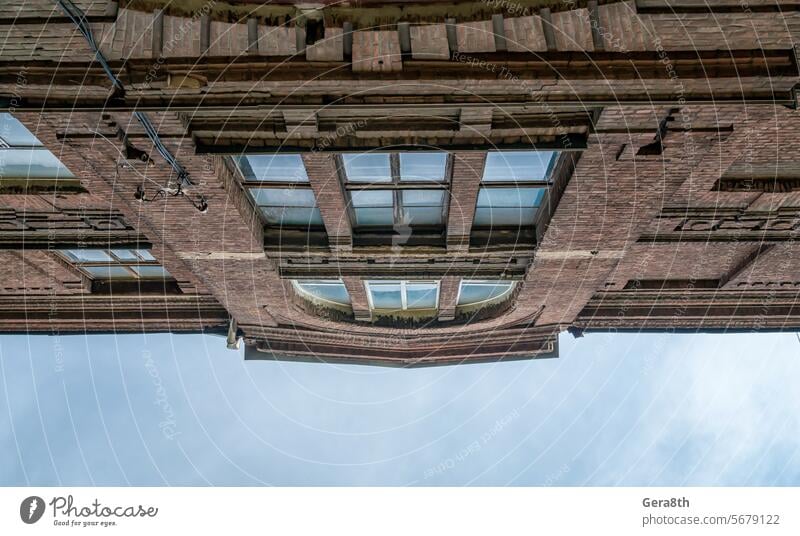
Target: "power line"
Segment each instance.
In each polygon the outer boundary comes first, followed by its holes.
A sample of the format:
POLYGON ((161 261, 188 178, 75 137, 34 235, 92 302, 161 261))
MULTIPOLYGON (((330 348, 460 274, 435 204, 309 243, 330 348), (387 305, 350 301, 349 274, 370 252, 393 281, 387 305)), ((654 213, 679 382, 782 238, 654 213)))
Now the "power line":
MULTIPOLYGON (((166 188, 160 188, 153 196, 148 199, 144 190, 141 186, 137 187, 135 198, 142 202, 149 202, 170 197, 185 197, 184 187, 192 186, 189 174, 163 143, 157 131, 145 113, 137 111, 132 113, 142 125, 146 134, 158 152, 172 168, 177 176, 177 187, 173 192, 166 188)), ((95 54, 95 57, 112 83, 117 93, 124 94, 125 90, 124 86, 114 73, 97 45, 83 11, 70 0, 55 0, 60 7, 80 31, 95 54)), ((197 201, 187 197, 194 207, 203 212, 207 211, 208 205, 203 195, 199 193, 197 201)))
POLYGON ((178 182, 179 186, 188 186, 193 185, 189 179, 188 173, 185 169, 175 158, 161 140, 159 135, 155 128, 150 121, 146 113, 137 111, 133 114, 144 127, 145 132, 159 153, 170 165, 178 176, 178 182))
POLYGON ((73 4, 72 0, 56 0, 59 6, 75 25, 81 33, 94 53, 95 57, 118 92, 124 93, 125 89, 122 83, 116 76, 98 47, 85 16, 82 10, 73 4))

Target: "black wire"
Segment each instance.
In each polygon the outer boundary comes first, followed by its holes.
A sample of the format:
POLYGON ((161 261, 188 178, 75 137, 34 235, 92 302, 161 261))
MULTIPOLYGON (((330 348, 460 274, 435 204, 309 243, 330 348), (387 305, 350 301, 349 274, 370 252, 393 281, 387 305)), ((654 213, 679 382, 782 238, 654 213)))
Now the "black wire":
MULTIPOLYGON (((56 0, 59 6, 76 26, 84 37, 95 54, 96 58, 115 87, 120 93, 124 93, 125 89, 122 83, 115 75, 97 45, 83 11, 73 4, 72 0, 56 0)), ((134 115, 142 125, 148 137, 161 155, 173 169, 178 177, 178 191, 176 195, 183 195, 183 187, 192 185, 187 171, 175 158, 163 143, 157 131, 144 112, 134 112, 134 115)), ((201 194, 198 203, 191 199, 191 203, 197 208, 204 211, 208 208, 205 199, 201 194)))
POLYGON ((58 4, 64 12, 77 27, 93 51, 97 60, 118 92, 124 92, 124 87, 122 83, 116 76, 98 47, 87 21, 84 12, 73 4, 71 0, 56 0, 58 4))
POLYGON ((145 113, 136 111, 134 115, 142 125, 148 137, 152 142, 154 146, 161 155, 170 165, 176 173, 178 177, 179 187, 192 184, 188 177, 188 173, 185 169, 174 157, 162 142, 158 133, 145 113))

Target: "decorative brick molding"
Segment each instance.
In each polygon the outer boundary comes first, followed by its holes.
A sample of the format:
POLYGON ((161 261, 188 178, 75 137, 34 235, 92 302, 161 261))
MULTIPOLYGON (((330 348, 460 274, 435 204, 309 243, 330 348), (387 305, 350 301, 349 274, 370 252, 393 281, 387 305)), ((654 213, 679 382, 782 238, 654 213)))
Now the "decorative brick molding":
POLYGON ((145 237, 128 224, 120 212, 89 208, 85 209, 69 209, 45 211, 17 210, 0 208, 0 247, 10 249, 44 249, 78 247, 133 247, 148 248, 150 244, 145 237))
POLYGON ((696 241, 700 242, 717 241, 726 242, 749 241, 779 241, 796 240, 800 232, 800 209, 784 209, 768 213, 718 209, 710 207, 704 211, 692 211, 692 215, 687 215, 685 209, 665 209, 648 230, 639 237, 639 242, 679 242, 696 241))

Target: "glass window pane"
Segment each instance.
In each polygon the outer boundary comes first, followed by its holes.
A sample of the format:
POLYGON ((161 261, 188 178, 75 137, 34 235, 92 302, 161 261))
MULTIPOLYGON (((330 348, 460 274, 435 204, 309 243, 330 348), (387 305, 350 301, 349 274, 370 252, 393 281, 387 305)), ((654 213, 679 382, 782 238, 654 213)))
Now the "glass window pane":
POLYGON ((74 178, 73 174, 64 166, 58 158, 49 151, 44 149, 1 149, 0 154, 0 178, 44 178, 48 179, 67 178, 74 178))
POLYGON ((107 254, 105 250, 89 249, 74 249, 70 250, 65 250, 65 253, 73 260, 77 262, 113 262, 113 259, 107 254))
POLYGON ((9 113, 0 113, 0 136, 8 145, 15 146, 42 146, 43 144, 21 123, 9 113))
POLYGON ((538 209, 535 207, 499 208, 477 207, 472 225, 483 227, 502 226, 529 226, 534 224, 536 213, 538 209))
POLYGON ((444 196, 444 190, 403 190, 402 192, 403 206, 435 206, 442 207, 444 196))
POLYGON ((418 152, 400 153, 399 157, 400 163, 400 178, 404 181, 443 181, 445 178, 445 174, 447 158, 447 152, 418 152))
POLYGON ((354 208, 356 223, 356 225, 363 226, 377 226, 394 225, 394 212, 392 207, 386 208, 354 208))
POLYGON ((443 222, 442 207, 403 207, 403 225, 441 225, 443 222))
POLYGON ((467 305, 489 300, 496 298, 501 296, 509 290, 514 282, 499 281, 495 282, 472 283, 467 281, 462 281, 460 293, 458 301, 458 305, 467 305))
POLYGON ((390 284, 374 284, 370 283, 369 287, 373 306, 374 309, 387 309, 398 310, 402 308, 401 287, 399 282, 390 284))
MULTIPOLYGON (((138 261, 139 258, 134 250, 122 249, 114 249, 110 251, 114 256, 123 261, 138 261)), ((146 251, 145 249, 141 251, 146 251)))
POLYGON ((351 191, 351 200, 354 207, 393 207, 393 192, 390 190, 362 190, 360 191, 351 191))
POLYGON ((272 188, 251 188, 250 191, 253 196, 256 203, 260 205, 283 207, 316 207, 316 202, 314 194, 311 189, 303 188, 282 188, 278 189, 272 188))
POLYGON ((390 155, 386 153, 359 153, 357 154, 346 154, 342 155, 347 180, 351 182, 392 182, 390 159, 390 155))
POLYGON ((239 157, 240 167, 246 180, 280 182, 308 182, 308 176, 300 154, 281 154, 279 155, 248 155, 239 157))
POLYGON ((437 307, 437 285, 428 283, 421 284, 419 283, 406 283, 407 309, 411 310, 416 309, 433 309, 437 307))
POLYGON ((548 179, 551 164, 558 152, 552 151, 494 151, 488 153, 483 176, 483 181, 523 181, 544 180, 548 179))
POLYGON ((148 261, 156 261, 156 259, 148 250, 142 249, 137 249, 135 251, 141 259, 148 261))
POLYGON ((543 197, 545 192, 545 188, 481 188, 478 198, 477 207, 530 207, 539 206, 543 197))
POLYGON ((317 283, 311 282, 299 282, 298 285, 302 290, 315 297, 328 301, 344 305, 350 304, 350 298, 345 285, 341 282, 321 282, 317 283))
POLYGON ((82 268, 93 277, 91 278, 102 279, 134 279, 135 277, 131 272, 121 266, 112 265, 108 266, 87 266, 82 268))
POLYGON ((268 223, 276 225, 297 226, 322 226, 323 222, 318 208, 300 207, 271 207, 261 206, 261 211, 268 223))
POLYGON ((155 265, 141 265, 137 266, 133 266, 132 268, 140 277, 145 278, 170 278, 171 276, 168 271, 161 266, 155 265))

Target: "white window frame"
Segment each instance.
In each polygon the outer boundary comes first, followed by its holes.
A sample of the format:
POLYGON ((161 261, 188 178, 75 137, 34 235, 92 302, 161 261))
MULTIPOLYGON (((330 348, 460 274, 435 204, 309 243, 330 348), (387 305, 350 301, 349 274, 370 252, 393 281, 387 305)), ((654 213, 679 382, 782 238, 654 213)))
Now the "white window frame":
POLYGON ((382 280, 373 280, 372 283, 376 283, 375 287, 385 283, 400 284, 401 300, 401 309, 376 309, 373 304, 371 284, 370 281, 364 281, 365 288, 367 293, 368 304, 371 311, 398 311, 409 312, 435 310, 439 310, 440 288, 440 281, 436 280, 391 280, 386 279, 382 280), (408 309, 407 296, 406 288, 408 283, 415 284, 435 284, 436 288, 435 302, 436 304, 433 308, 415 309, 408 309))
POLYGON ((517 282, 515 281, 499 280, 468 280, 462 279, 459 284, 458 295, 457 293, 456 301, 457 307, 471 307, 483 305, 483 304, 499 302, 503 300, 515 289, 517 282), (487 285, 497 286, 498 283, 511 283, 506 291, 497 296, 476 302, 458 305, 460 300, 463 286, 465 283, 472 285, 487 285))
POLYGON ((149 249, 137 248, 117 247, 113 248, 65 248, 54 251, 68 263, 76 268, 88 278, 94 281, 146 281, 150 280, 159 281, 173 281, 174 277, 152 254, 149 249), (87 267, 121 267, 129 273, 129 277, 109 278, 99 277, 86 270, 87 267), (81 250, 103 251, 111 260, 107 261, 82 261, 73 259, 68 251, 81 250), (166 277, 152 276, 142 276, 133 269, 140 266, 155 266, 161 268, 166 273, 166 277), (138 258, 137 260, 123 259, 112 252, 116 250, 123 250, 132 251, 138 258), (153 259, 147 259, 137 250, 146 251, 153 259))
MULTIPOLYGON (((302 287, 303 280, 292 279, 292 284, 296 292, 305 298, 310 300, 322 302, 337 307, 350 307, 352 304, 352 297, 350 297, 350 303, 340 303, 313 295, 308 291, 302 287)), ((314 280, 314 284, 323 286, 326 285, 341 285, 346 287, 342 279, 333 279, 329 280, 314 280)))

